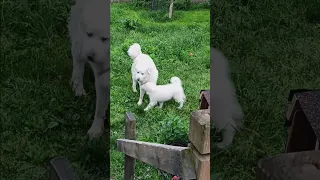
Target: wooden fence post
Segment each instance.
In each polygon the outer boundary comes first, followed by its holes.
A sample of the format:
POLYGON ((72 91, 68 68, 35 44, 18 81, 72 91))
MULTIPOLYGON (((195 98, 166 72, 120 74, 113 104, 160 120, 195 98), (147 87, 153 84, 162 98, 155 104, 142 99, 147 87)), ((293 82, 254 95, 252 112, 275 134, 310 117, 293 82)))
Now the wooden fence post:
POLYGON ((79 180, 79 176, 77 175, 70 162, 67 158, 63 157, 55 157, 51 159, 48 164, 49 176, 49 180, 79 180))
MULTIPOLYGON (((136 138, 136 120, 131 112, 126 112, 125 117, 125 138, 131 140, 135 140, 136 138)), ((124 180, 133 180, 134 178, 134 165, 135 159, 127 155, 125 155, 125 159, 124 174, 124 180)))
POLYGON ((195 168, 197 180, 210 180, 210 111, 209 109, 206 109, 202 110, 198 110, 190 114, 189 140, 191 141, 191 145, 190 146, 192 150, 195 162, 195 168))

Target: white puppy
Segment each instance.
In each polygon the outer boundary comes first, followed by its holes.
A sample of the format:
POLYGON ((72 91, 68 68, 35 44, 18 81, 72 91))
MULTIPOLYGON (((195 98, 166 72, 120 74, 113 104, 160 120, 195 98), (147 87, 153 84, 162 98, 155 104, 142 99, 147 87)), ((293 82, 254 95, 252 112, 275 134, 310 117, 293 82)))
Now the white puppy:
POLYGON ((211 89, 211 112, 211 120, 215 122, 215 126, 220 130, 222 130, 223 138, 222 142, 217 143, 217 147, 223 149, 230 147, 232 144, 233 140, 236 130, 239 130, 243 125, 243 114, 242 109, 237 99, 235 89, 231 80, 229 72, 228 62, 225 56, 220 52, 212 47, 211 52, 211 80, 212 84, 211 89))
POLYGON ((183 89, 181 80, 177 77, 172 77, 170 81, 170 84, 162 85, 157 85, 151 82, 149 82, 142 84, 142 88, 149 96, 150 101, 148 105, 144 110, 147 111, 159 103, 159 107, 162 108, 164 103, 165 102, 173 99, 180 104, 178 108, 180 109, 182 108, 185 101, 186 101, 186 97, 183 89))
POLYGON ((136 43, 133 43, 129 48, 127 53, 133 61, 132 68, 131 67, 132 77, 132 87, 134 92, 137 92, 136 86, 138 81, 140 89, 140 95, 138 103, 139 107, 142 103, 145 92, 141 87, 141 85, 147 83, 147 82, 151 82, 155 84, 157 83, 158 75, 158 71, 153 61, 150 56, 147 55, 142 53, 140 45, 136 43))
POLYGON ((83 77, 85 64, 88 62, 93 70, 95 78, 96 100, 96 106, 94 120, 91 127, 88 131, 88 135, 91 137, 97 137, 102 135, 104 130, 104 123, 107 109, 109 102, 109 62, 110 52, 109 48, 110 40, 109 17, 108 10, 110 7, 109 1, 103 0, 75 0, 74 4, 71 8, 71 15, 70 13, 68 28, 72 46, 71 48, 73 61, 73 69, 71 82, 73 90, 75 91, 76 96, 81 96, 86 94, 83 85, 83 77))

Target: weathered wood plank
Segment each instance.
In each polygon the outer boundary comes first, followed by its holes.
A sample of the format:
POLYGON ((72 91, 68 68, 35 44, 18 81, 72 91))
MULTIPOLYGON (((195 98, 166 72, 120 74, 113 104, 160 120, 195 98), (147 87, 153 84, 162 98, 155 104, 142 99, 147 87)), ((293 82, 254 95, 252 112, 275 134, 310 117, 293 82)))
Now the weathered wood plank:
POLYGON ((66 158, 62 157, 55 157, 51 159, 48 164, 49 176, 49 180, 79 180, 79 178, 75 171, 72 167, 71 164, 66 158))
POLYGON ((117 147, 119 151, 125 153, 125 154, 159 169, 171 174, 187 179, 195 179, 196 177, 192 153, 189 147, 183 147, 173 146, 147 142, 137 141, 125 139, 117 139, 117 147))
POLYGON ((195 168, 196 172, 197 180, 210 180, 210 154, 206 154, 204 155, 199 153, 196 148, 192 145, 191 146, 194 157, 195 168))
MULTIPOLYGON (((126 112, 125 117, 125 137, 126 139, 135 140, 136 138, 136 120, 131 112, 126 112)), ((124 179, 127 180, 133 180, 134 178, 134 167, 135 159, 127 155, 125 155, 125 159, 124 174, 124 179)))
POLYGON ((204 109, 206 110, 198 110, 190 114, 190 120, 189 135, 189 139, 191 142, 195 147, 201 154, 209 154, 210 152, 210 117, 209 113, 210 113, 209 109, 204 109))
POLYGON ((320 166, 320 151, 303 151, 301 152, 289 153, 285 154, 281 154, 270 157, 264 158, 259 160, 258 165, 256 176, 256 180, 271 180, 269 179, 278 180, 318 180, 320 176, 320 170, 316 168, 320 166))
POLYGON ((128 139, 135 140, 136 138, 136 120, 132 113, 130 112, 126 112, 125 115, 125 138, 128 139))

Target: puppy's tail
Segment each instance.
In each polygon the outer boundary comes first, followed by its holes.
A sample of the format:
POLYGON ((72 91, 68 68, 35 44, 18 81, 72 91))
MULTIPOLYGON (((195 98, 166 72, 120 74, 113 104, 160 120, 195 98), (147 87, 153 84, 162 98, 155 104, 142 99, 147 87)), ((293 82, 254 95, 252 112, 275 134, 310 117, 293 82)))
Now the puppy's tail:
POLYGON ((133 43, 135 44, 132 44, 129 48, 127 52, 131 59, 133 60, 138 56, 141 54, 142 54, 141 47, 138 43, 133 43))
POLYGON ((181 78, 179 78, 175 76, 171 78, 170 81, 171 84, 176 84, 181 86, 182 85, 182 81, 179 79, 181 78))
POLYGON ((177 85, 181 87, 181 91, 182 91, 180 95, 181 96, 182 96, 183 101, 186 102, 186 96, 182 87, 182 81, 177 77, 175 76, 170 79, 170 83, 173 84, 177 85))

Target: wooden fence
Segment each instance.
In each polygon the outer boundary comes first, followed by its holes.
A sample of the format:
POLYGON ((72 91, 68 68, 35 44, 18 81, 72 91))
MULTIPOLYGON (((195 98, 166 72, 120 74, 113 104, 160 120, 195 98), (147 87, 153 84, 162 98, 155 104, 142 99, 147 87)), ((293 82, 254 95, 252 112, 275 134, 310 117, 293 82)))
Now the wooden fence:
POLYGON ((320 174, 320 149, 319 145, 320 139, 320 90, 296 89, 290 91, 288 109, 285 118, 285 124, 288 128, 288 137, 284 153, 259 159, 256 176, 256 180, 267 180, 271 179, 276 180, 284 180, 288 179, 293 180, 299 180, 303 179, 308 180, 319 180, 320 174))
MULTIPOLYGON (((171 174, 178 176, 184 179, 210 180, 210 113, 209 109, 202 109, 192 112, 190 115, 189 135, 188 136, 191 143, 189 143, 188 147, 183 147, 160 144, 140 141, 136 141, 136 120, 130 111, 125 113, 125 139, 117 139, 117 147, 119 151, 125 154, 124 180, 134 180, 134 164, 135 160, 138 160, 171 174)), ((205 98, 200 99, 206 99, 199 104, 208 104, 208 100, 205 98)), ((207 90, 206 92, 201 94, 209 94, 207 90)), ((199 106, 203 108, 203 105, 199 106)))

